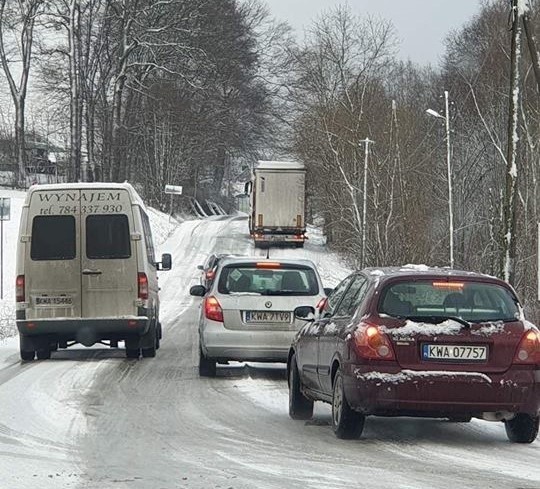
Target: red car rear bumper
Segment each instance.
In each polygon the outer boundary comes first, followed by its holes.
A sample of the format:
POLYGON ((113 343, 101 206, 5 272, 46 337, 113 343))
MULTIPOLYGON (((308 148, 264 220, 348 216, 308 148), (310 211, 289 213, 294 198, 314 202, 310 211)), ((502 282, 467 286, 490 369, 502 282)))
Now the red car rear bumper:
POLYGON ((537 416, 540 412, 540 370, 524 369, 513 367, 503 374, 485 374, 472 372, 424 371, 402 370, 395 367, 377 367, 362 365, 349 365, 344 373, 344 382, 345 394, 352 408, 368 414, 389 415, 409 415, 442 417, 454 415, 468 415, 481 417, 483 413, 519 412, 537 416))

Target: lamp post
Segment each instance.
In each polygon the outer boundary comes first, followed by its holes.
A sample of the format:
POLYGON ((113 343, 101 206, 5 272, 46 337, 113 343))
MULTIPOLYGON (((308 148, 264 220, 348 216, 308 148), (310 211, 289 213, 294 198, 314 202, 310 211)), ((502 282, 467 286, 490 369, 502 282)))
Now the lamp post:
POLYGON ((362 230, 362 239, 361 262, 362 269, 365 265, 366 234, 367 232, 367 180, 368 170, 369 148, 370 143, 371 144, 375 142, 367 138, 358 142, 365 145, 365 155, 364 168, 363 191, 363 207, 362 230))
POLYGON ((449 93, 446 89, 444 93, 445 99, 445 114, 444 116, 431 109, 427 109, 426 112, 431 116, 445 120, 446 130, 447 156, 447 170, 448 192, 449 224, 450 257, 450 268, 454 268, 454 235, 453 202, 452 174, 451 163, 451 153, 450 130, 449 105, 449 93))

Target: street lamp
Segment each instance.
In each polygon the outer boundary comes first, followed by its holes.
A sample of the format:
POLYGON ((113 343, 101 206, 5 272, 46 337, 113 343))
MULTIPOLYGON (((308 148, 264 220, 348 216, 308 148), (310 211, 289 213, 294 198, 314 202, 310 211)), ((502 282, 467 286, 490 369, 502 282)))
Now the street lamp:
POLYGON ((451 158, 450 128, 449 107, 449 91, 444 91, 445 101, 445 114, 444 116, 431 109, 427 109, 426 112, 431 116, 445 120, 446 130, 447 154, 447 169, 448 191, 449 223, 450 257, 450 268, 454 268, 454 233, 453 210, 453 198, 452 181, 451 158))
POLYGON ((374 141, 367 138, 358 142, 361 144, 365 144, 364 176, 363 183, 363 207, 362 230, 362 240, 361 261, 361 265, 362 269, 365 265, 366 245, 367 221, 367 184, 368 168, 369 148, 370 144, 374 144, 374 141))

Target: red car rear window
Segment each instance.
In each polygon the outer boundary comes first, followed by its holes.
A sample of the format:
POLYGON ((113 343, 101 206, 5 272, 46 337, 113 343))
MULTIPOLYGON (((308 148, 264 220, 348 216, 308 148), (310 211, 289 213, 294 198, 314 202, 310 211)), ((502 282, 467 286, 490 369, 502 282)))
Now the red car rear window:
POLYGON ((456 316, 472 322, 504 320, 503 321, 515 320, 520 317, 517 301, 509 289, 496 284, 461 280, 452 281, 440 280, 431 280, 427 281, 406 281, 390 284, 382 293, 377 312, 396 317, 441 317, 456 316))

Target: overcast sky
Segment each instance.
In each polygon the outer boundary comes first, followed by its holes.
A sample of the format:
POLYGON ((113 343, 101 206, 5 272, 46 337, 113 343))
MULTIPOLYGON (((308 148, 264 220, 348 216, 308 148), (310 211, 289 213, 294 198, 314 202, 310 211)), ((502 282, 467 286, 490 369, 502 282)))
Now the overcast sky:
MULTIPOLYGON (((389 20, 395 25, 400 42, 400 57, 424 64, 429 63, 437 65, 444 52, 444 39, 451 30, 458 28, 466 22, 479 11, 481 0, 349 0, 348 4, 355 13, 360 14, 368 13, 389 20)), ((340 4, 346 3, 345 0, 266 0, 273 15, 279 19, 288 21, 295 29, 299 36, 303 35, 304 28, 309 26, 310 21, 326 10, 340 4)))

